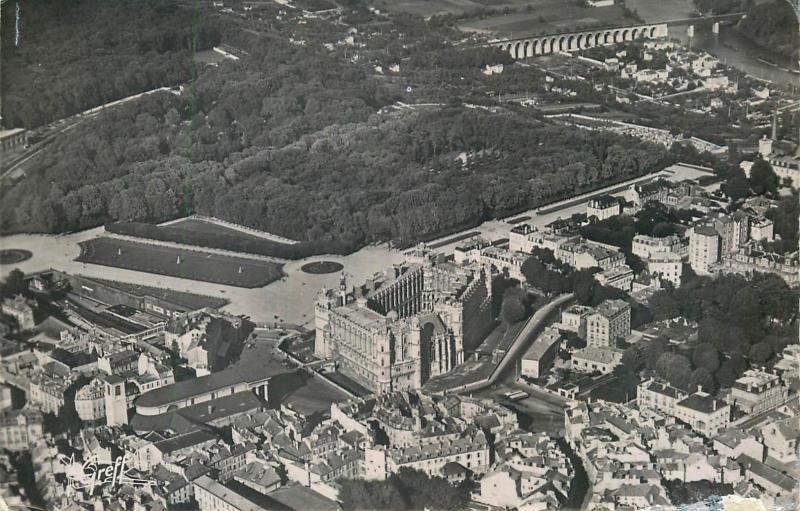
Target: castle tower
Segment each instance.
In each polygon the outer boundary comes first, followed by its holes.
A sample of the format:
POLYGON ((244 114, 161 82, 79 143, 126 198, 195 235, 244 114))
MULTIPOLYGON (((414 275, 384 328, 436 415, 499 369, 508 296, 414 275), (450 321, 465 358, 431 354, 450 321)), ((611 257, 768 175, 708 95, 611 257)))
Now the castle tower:
POLYGON ((347 286, 346 277, 343 271, 340 277, 339 289, 340 301, 340 305, 347 305, 347 286))
POLYGON ((408 340, 409 346, 408 353, 410 359, 415 360, 412 388, 419 389, 427 378, 423 374, 423 367, 429 367, 430 360, 423 360, 422 335, 422 331, 419 319, 417 316, 411 318, 410 331, 408 340))
POLYGON ((771 132, 771 137, 772 141, 777 140, 777 109, 774 109, 773 112, 771 124, 772 131, 771 132))
POLYGON ((128 418, 127 401, 125 387, 125 380, 115 375, 103 375, 102 378, 105 390, 105 398, 106 422, 109 427, 128 424, 128 418))
POLYGON ((315 334, 314 355, 318 358, 325 359, 331 357, 330 348, 328 344, 327 334, 329 331, 329 312, 333 305, 333 299, 332 294, 327 288, 323 288, 319 293, 315 307, 315 334))

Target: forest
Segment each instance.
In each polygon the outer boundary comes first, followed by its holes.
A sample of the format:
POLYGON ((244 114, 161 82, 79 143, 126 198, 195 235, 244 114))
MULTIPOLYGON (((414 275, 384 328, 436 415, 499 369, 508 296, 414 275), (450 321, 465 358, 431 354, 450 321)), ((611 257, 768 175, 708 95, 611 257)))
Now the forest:
POLYGON ((373 37, 395 40, 401 28, 407 44, 387 50, 411 56, 402 77, 376 74, 370 61, 387 59, 384 51, 364 50, 363 59, 344 58, 344 50, 327 50, 322 43, 345 37, 347 27, 316 18, 301 26, 287 19, 262 32, 221 25, 223 41, 249 53, 246 59, 205 68, 181 96, 162 93, 111 109, 65 133, 31 164, 24 179, 3 193, 7 198, 0 206, 0 229, 3 233, 72 231, 111 222, 158 222, 193 213, 216 217, 303 241, 327 242, 335 240, 351 250, 370 242, 391 240, 405 244, 508 215, 576 193, 658 170, 675 159, 661 147, 614 134, 579 132, 541 120, 540 116, 514 106, 491 109, 469 108, 460 98, 482 82, 481 67, 508 58, 493 49, 453 51, 447 42, 448 30, 420 30, 420 22, 402 19, 373 37), (430 101, 424 94, 437 90, 451 99, 437 107, 395 110, 388 106, 400 99, 408 103, 430 101), (292 44, 285 36, 289 31, 306 45, 292 44), (462 89, 453 75, 465 77, 462 89), (470 164, 456 161, 462 153, 470 164))
POLYGON ((213 19, 183 5, 167 0, 132 1, 124 0, 31 0, 23 2, 4 2, 2 8, 2 59, 4 70, 2 84, 2 107, 4 128, 21 127, 30 129, 130 95, 164 86, 171 86, 187 82, 192 76, 194 52, 210 48, 219 43, 220 35, 213 19))
POLYGON ((747 16, 739 23, 739 31, 757 44, 773 53, 792 58, 796 67, 796 59, 800 53, 800 37, 798 33, 798 22, 790 5, 784 0, 772 0, 766 3, 760 2, 751 2, 747 11, 747 16))
MULTIPOLYGON (((730 386, 749 367, 771 367, 785 346, 797 342, 797 292, 793 290, 778 276, 767 274, 755 274, 751 279, 736 275, 725 275, 718 278, 695 277, 677 288, 658 291, 648 303, 656 319, 669 319, 682 317, 699 323, 698 339, 685 354, 673 352, 668 343, 659 341, 649 347, 643 362, 646 366, 675 385, 686 388, 692 385, 700 385, 710 392, 730 386)), ((634 364, 631 369, 638 370, 634 364)))

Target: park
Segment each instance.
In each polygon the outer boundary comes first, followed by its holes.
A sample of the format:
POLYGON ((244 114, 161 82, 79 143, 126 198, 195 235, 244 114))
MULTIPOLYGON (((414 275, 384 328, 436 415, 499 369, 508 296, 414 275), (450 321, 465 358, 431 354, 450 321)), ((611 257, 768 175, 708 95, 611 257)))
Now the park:
POLYGON ((144 272, 247 288, 262 287, 282 277, 282 264, 249 258, 243 258, 151 244, 102 237, 80 242, 81 253, 77 261, 144 272))

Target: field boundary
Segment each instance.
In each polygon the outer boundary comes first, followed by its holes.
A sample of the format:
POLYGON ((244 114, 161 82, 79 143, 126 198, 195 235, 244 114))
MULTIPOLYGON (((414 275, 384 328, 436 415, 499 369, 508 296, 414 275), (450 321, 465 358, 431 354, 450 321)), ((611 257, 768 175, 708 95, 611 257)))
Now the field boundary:
POLYGON ((192 244, 185 244, 169 241, 165 241, 149 238, 115 233, 111 231, 105 230, 105 237, 126 241, 164 247, 229 256, 283 264, 290 262, 290 260, 276 257, 250 253, 248 252, 240 252, 192 244))
MULTIPOLYGON (((284 265, 273 261, 265 261, 231 256, 226 254, 212 254, 199 250, 195 250, 144 243, 138 241, 120 240, 109 237, 101 237, 83 241, 78 244, 81 251, 75 261, 84 263, 137 272, 159 275, 191 281, 200 282, 207 282, 227 286, 249 289, 255 289, 264 287, 286 275, 283 271, 284 265), (170 254, 170 257, 183 255, 195 257, 204 257, 208 258, 215 255, 232 260, 223 262, 234 264, 238 258, 238 265, 251 264, 256 268, 256 278, 225 280, 230 276, 217 274, 208 271, 208 267, 203 268, 203 264, 197 265, 197 259, 186 261, 185 271, 177 272, 164 266, 159 266, 162 262, 152 254, 153 260, 150 264, 134 259, 125 259, 114 262, 107 257, 95 255, 96 245, 109 242, 119 241, 147 248, 159 248, 173 250, 179 250, 184 254, 170 254), (248 264, 247 260, 254 261, 248 264)), ((240 274, 243 266, 239 266, 240 274)))
POLYGON ((185 220, 198 220, 234 230, 253 236, 288 245, 294 245, 299 243, 298 241, 267 232, 245 226, 213 217, 195 214, 188 216, 157 224, 159 227, 177 224, 185 220))

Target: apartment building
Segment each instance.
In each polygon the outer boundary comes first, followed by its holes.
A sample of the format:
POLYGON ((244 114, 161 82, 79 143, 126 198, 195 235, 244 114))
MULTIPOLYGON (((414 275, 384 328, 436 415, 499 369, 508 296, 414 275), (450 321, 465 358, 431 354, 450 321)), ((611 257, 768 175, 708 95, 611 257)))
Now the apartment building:
POLYGON ((612 347, 616 345, 617 341, 625 339, 631 333, 631 309, 630 304, 622 300, 616 299, 605 301, 595 308, 594 312, 587 317, 587 343, 592 346, 601 346, 612 347))

